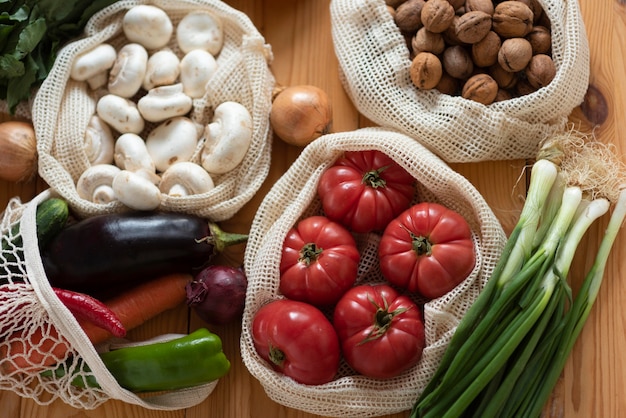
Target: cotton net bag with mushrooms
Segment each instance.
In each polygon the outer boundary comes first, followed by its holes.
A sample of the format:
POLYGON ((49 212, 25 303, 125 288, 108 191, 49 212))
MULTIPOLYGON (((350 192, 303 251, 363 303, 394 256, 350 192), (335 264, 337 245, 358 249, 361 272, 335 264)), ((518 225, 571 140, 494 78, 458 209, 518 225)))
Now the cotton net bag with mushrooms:
MULTIPOLYGON (((378 416, 408 410, 433 374, 457 324, 491 275, 505 242, 505 235, 499 222, 483 198, 467 179, 454 171, 442 160, 412 138, 404 134, 377 126, 353 131, 323 135, 305 147, 300 155, 264 198, 253 221, 244 257, 248 280, 245 309, 242 324, 241 352, 244 363, 252 375, 259 380, 269 397, 285 406, 324 416, 349 417, 378 416), (278 301, 295 300, 281 285, 281 277, 283 246, 292 229, 303 220, 320 215, 326 217, 318 188, 324 173, 349 152, 372 152, 383 153, 409 173, 415 181, 409 204, 417 205, 421 202, 436 203, 455 211, 464 218, 469 226, 476 261, 471 271, 456 287, 439 297, 425 299, 408 290, 397 290, 423 306, 425 342, 419 363, 391 378, 373 378, 357 372, 342 357, 333 378, 322 383, 306 384, 285 372, 289 368, 308 367, 287 356, 284 369, 277 368, 257 347, 258 339, 253 328, 260 310, 278 301)), ((355 233, 353 229, 349 229, 360 254, 355 282, 345 293, 363 284, 388 283, 381 274, 377 251, 381 240, 382 230, 355 233)), ((330 303, 316 308, 332 323, 337 304, 330 303)), ((307 357, 303 360, 313 371, 326 366, 307 357)), ((259 319, 258 330, 271 326, 270 322, 259 319)), ((281 337, 271 334, 274 339, 267 342, 270 346, 281 337)), ((285 350, 285 346, 276 346, 275 350, 285 350)))
POLYGON ((355 106, 366 116, 378 124, 396 129, 419 140, 447 162, 468 162, 530 158, 535 155, 540 141, 555 132, 564 130, 571 111, 582 102, 588 86, 590 53, 578 1, 527 0, 332 0, 331 5, 332 33, 342 81, 355 106))
POLYGON ((53 189, 66 199, 79 217, 122 211, 126 209, 175 211, 193 214, 217 221, 228 219, 256 193, 270 169, 271 133, 268 120, 274 81, 268 65, 272 58, 271 48, 246 15, 220 1, 204 0, 174 1, 118 1, 94 15, 86 25, 84 37, 71 42, 61 50, 49 75, 38 91, 33 103, 32 118, 38 140, 39 174, 53 189))

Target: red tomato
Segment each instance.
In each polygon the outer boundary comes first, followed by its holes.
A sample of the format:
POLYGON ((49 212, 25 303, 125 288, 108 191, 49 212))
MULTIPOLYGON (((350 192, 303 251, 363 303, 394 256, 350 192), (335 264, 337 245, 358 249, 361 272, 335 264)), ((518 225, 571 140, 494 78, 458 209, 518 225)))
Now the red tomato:
POLYGON ((346 290, 353 286, 356 280, 360 255, 354 238, 348 230, 341 225, 322 216, 312 216, 301 221, 289 231, 284 241, 280 269, 281 275, 279 289, 287 298, 310 303, 317 306, 330 305, 336 303, 346 290))
POLYGON ((292 378, 300 383, 312 385, 322 384, 333 380, 338 370, 340 358, 340 348, 337 334, 331 323, 320 310, 307 303, 285 299, 271 302, 261 308, 254 316, 252 326, 252 335, 255 347, 260 356, 271 364, 274 369, 292 378))
POLYGON ((318 191, 324 212, 330 219, 341 223, 353 231, 359 233, 364 233, 374 231, 382 231, 393 218, 409 207, 415 192, 415 179, 390 157, 380 151, 370 150, 347 152, 323 173, 318 184, 318 191))
POLYGON ((363 285, 355 286, 344 295, 335 308, 333 322, 338 334, 345 360, 355 370, 364 376, 382 379, 394 377, 414 366, 420 360, 425 343, 425 334, 422 313, 416 304, 408 297, 400 294, 388 285, 380 284, 378 285, 363 285))
POLYGON ((379 255, 381 272, 389 282, 412 292, 416 292, 430 299, 442 296, 462 282, 473 270, 475 263, 475 253, 470 228, 465 219, 456 212, 436 203, 420 203, 408 209, 391 222, 385 230, 379 244, 379 255))

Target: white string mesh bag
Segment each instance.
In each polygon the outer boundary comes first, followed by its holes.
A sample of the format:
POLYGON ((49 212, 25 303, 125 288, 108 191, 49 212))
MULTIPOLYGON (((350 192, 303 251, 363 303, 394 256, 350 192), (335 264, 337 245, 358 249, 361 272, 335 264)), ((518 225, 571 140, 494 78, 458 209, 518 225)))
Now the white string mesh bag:
POLYGON ((46 277, 39 252, 36 225, 36 210, 38 205, 46 199, 58 195, 49 188, 24 205, 17 197, 10 200, 0 220, 0 241, 2 245, 0 256, 0 354, 0 389, 12 391, 23 397, 32 399, 39 404, 46 405, 59 399, 76 408, 93 409, 110 399, 115 399, 155 410, 177 410, 191 407, 204 401, 218 384, 217 380, 204 385, 175 391, 137 395, 121 387, 107 369, 95 348, 73 315, 56 296, 46 277), (77 378, 95 378, 101 388, 81 388, 72 384, 72 379, 77 378), (59 364, 66 364, 65 376, 53 378, 45 375, 55 370, 59 364), (23 346, 33 348, 27 356, 23 356, 23 346), (59 355, 55 355, 54 348, 62 348, 59 355), (90 369, 83 368, 86 363, 90 369))
MULTIPOLYGON (((128 42, 122 31, 122 20, 126 11, 136 5, 151 4, 165 10, 175 28, 179 21, 190 11, 208 11, 221 20, 223 25, 224 43, 216 59, 218 67, 208 83, 206 95, 194 100, 189 117, 201 127, 210 122, 216 106, 226 101, 236 101, 247 108, 253 119, 253 135, 251 145, 242 162, 228 173, 212 176, 216 188, 206 193, 183 197, 175 197, 164 195, 159 209, 193 214, 218 221, 232 217, 258 190, 269 172, 271 147, 271 132, 269 124, 269 114, 275 81, 268 65, 272 58, 271 48, 264 40, 247 15, 218 0, 137 1, 125 0, 115 3, 94 15, 86 25, 84 37, 65 46, 60 52, 50 73, 39 89, 33 104, 32 117, 38 140, 39 174, 54 189, 67 200, 78 216, 85 217, 96 214, 118 212, 125 208, 119 201, 106 204, 93 203, 78 196, 75 184, 79 177, 90 165, 84 146, 84 134, 90 118, 95 112, 97 99, 105 93, 106 89, 91 90, 86 83, 72 80, 69 76, 72 63, 76 56, 102 43, 109 43, 118 49, 128 42)), ((174 33, 167 47, 183 58, 174 33)), ((199 162, 203 136, 191 161, 199 162)), ((155 125, 148 122, 140 135, 144 138, 155 125)))
POLYGON ((436 90, 420 91, 412 84, 409 73, 411 62, 405 39, 396 25, 383 0, 333 0, 330 7, 333 41, 340 68, 340 76, 345 89, 358 110, 378 125, 390 127, 417 139, 447 162, 469 162, 533 158, 536 154, 539 142, 553 133, 564 129, 570 112, 582 102, 588 86, 589 72, 589 49, 582 17, 577 0, 538 0, 551 23, 552 55, 557 70, 555 78, 549 85, 525 96, 485 105, 460 97, 440 93, 436 90))
MULTIPOLYGON (((466 178, 455 172, 442 160, 413 139, 401 133, 378 127, 322 136, 307 146, 288 170, 276 183, 262 201, 252 224, 244 258, 248 287, 242 325, 241 350, 244 363, 253 376, 259 380, 270 398, 285 406, 324 416, 351 417, 379 416, 410 409, 433 374, 453 332, 460 319, 477 296, 494 269, 506 240, 501 225, 482 197, 466 178), (425 304, 426 345, 419 364, 398 377, 386 380, 377 380, 357 375, 342 361, 338 375, 333 382, 315 386, 302 385, 274 370, 256 353, 251 333, 254 314, 266 303, 283 297, 279 292, 281 254, 283 241, 289 230, 301 219, 322 212, 316 186, 321 175, 345 151, 371 150, 384 151, 417 179, 416 201, 438 202, 460 213, 469 223, 475 245, 476 265, 468 278, 448 294, 425 304)), ((384 282, 378 268, 377 249, 380 235, 375 233, 355 235, 361 255, 357 283, 384 282)))

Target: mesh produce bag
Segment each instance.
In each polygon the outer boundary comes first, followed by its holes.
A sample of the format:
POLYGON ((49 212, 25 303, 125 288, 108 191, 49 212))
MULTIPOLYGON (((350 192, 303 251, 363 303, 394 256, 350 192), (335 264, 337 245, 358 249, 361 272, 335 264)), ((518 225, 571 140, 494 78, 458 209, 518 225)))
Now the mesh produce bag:
POLYGON ((44 405, 60 399, 76 408, 93 409, 109 399, 116 399, 150 409, 169 410, 187 408, 202 402, 213 390, 219 381, 182 390, 152 394, 137 395, 121 387, 109 372, 92 344, 73 315, 56 296, 46 277, 39 252, 36 227, 36 209, 39 204, 53 195, 51 189, 41 193, 28 203, 24 204, 17 198, 12 199, 3 213, 0 223, 0 240, 2 247, 0 258, 0 354, 0 389, 9 390, 44 405), (81 388, 72 384, 73 380, 81 377, 85 379, 95 378, 100 388, 81 388), (51 373, 57 369, 57 364, 66 364, 65 375, 61 377, 52 377, 51 373))
MULTIPOLYGON (((460 319, 477 296, 494 269, 503 248, 506 238, 499 222, 480 194, 464 177, 455 172, 443 161, 413 139, 403 134, 381 128, 366 128, 350 132, 325 135, 308 145, 289 169, 276 183, 264 198, 253 221, 245 254, 245 266, 248 279, 248 288, 242 326, 241 350, 243 361, 251 373, 260 381, 268 395, 277 402, 286 406, 325 416, 351 416, 355 417, 378 416, 410 409, 438 366, 439 361, 460 319), (321 213, 321 204, 317 195, 317 184, 321 175, 344 151, 377 150, 384 152, 414 176, 417 181, 417 201, 437 202, 460 213, 469 223, 475 245, 476 264, 470 276, 448 294, 425 304, 426 345, 421 360, 416 366, 399 376, 388 380, 377 380, 357 375, 342 361, 338 375, 333 382, 319 385, 302 385, 274 370, 257 353, 254 347, 251 331, 254 314, 266 303, 283 297, 279 292, 281 254, 283 241, 290 229, 302 218, 321 213)), ((357 283, 383 282, 377 259, 377 245, 381 236, 376 233, 354 235, 361 253, 357 283)))
MULTIPOLYGON (((90 165, 84 143, 85 131, 90 118, 94 114, 97 100, 107 89, 91 90, 86 83, 70 79, 70 68, 77 55, 105 42, 117 48, 129 43, 122 31, 122 19, 127 10, 139 4, 152 4, 166 11, 175 29, 178 22, 190 11, 208 11, 223 22, 224 44, 217 57, 217 69, 210 79, 205 96, 194 100, 189 117, 200 126, 205 126, 211 119, 216 106, 226 101, 235 101, 246 107, 252 116, 253 134, 251 145, 243 161, 230 172, 212 177, 216 188, 203 194, 180 197, 164 195, 159 209, 190 213, 217 221, 228 219, 242 207, 258 190, 269 172, 271 145, 271 131, 269 125, 269 115, 274 79, 268 67, 272 57, 271 49, 246 15, 218 0, 142 1, 118 1, 94 15, 86 25, 84 37, 67 45, 60 51, 53 67, 38 91, 33 103, 32 118, 38 140, 39 172, 42 178, 66 200, 79 217, 122 211, 125 207, 118 201, 105 204, 93 203, 79 196, 75 185, 79 177, 90 165)), ((182 58, 174 33, 167 47, 182 58)), ((148 122, 140 136, 145 139, 147 133, 156 126, 148 122)), ((197 162, 203 142, 201 137, 192 161, 197 162)))
POLYGON ((553 133, 564 129, 570 112, 582 102, 588 86, 589 70, 589 54, 586 34, 577 0, 538 0, 551 23, 552 57, 556 67, 556 76, 549 85, 527 95, 486 105, 456 96, 442 94, 435 90, 419 90, 412 84, 409 73, 411 61, 405 39, 387 8, 384 0, 332 0, 331 5, 332 33, 343 85, 358 110, 377 124, 396 129, 418 140, 447 162, 469 162, 531 158, 535 157, 539 142, 553 133))

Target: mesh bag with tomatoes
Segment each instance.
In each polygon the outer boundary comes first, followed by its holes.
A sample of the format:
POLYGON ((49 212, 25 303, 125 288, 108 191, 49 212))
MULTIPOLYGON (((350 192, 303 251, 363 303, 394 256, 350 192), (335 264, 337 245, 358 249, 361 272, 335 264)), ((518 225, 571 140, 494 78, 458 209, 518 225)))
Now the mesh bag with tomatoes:
MULTIPOLYGON (((190 13, 208 13, 221 23, 223 43, 215 55, 215 66, 202 94, 193 93, 191 109, 183 116, 194 124, 199 133, 195 150, 190 156, 185 152, 190 161, 200 165, 207 134, 204 130, 213 120, 216 108, 224 102, 235 102, 246 108, 251 120, 251 140, 247 151, 238 165, 226 172, 211 172, 213 186, 210 190, 178 195, 163 192, 157 209, 194 214, 217 221, 228 219, 242 207, 259 189, 269 171, 271 146, 271 137, 268 118, 274 84, 274 78, 268 65, 272 58, 271 49, 247 15, 217 0, 150 1, 126 0, 116 2, 95 14, 86 25, 83 37, 70 42, 61 49, 50 72, 36 93, 32 106, 32 119, 38 141, 39 173, 46 182, 66 200, 80 217, 123 211, 126 206, 118 199, 109 202, 93 201, 78 193, 77 182, 82 174, 94 165, 88 132, 91 118, 97 113, 97 105, 101 97, 111 92, 107 85, 94 87, 89 85, 90 80, 78 81, 71 76, 73 63, 83 54, 105 44, 111 45, 119 53, 124 46, 138 43, 129 40, 123 30, 123 19, 127 12, 137 6, 154 6, 166 12, 173 27, 172 34, 166 46, 153 49, 146 45, 150 59, 156 52, 171 51, 181 61, 187 55, 177 38, 178 23, 190 13)), ((144 140, 158 127, 169 121, 153 121, 146 118, 143 130, 136 134, 144 140)), ((144 85, 128 100, 136 105, 152 89, 144 85)), ((109 127, 116 141, 125 131, 109 127)), ((183 79, 179 75, 176 80, 167 82, 166 86, 179 86, 183 79)), ((182 140, 193 135, 188 129, 176 139, 182 140)), ((169 105, 169 109, 179 107, 178 101, 169 105)), ((154 33, 156 28, 145 28, 146 33, 154 33)), ((137 69, 130 68, 126 70, 130 75, 137 69)), ((161 176, 164 169, 157 169, 157 175, 161 176)), ((204 71, 197 65, 197 72, 204 71)), ((152 174, 150 180, 157 181, 152 174)))
MULTIPOLYGON (((252 224, 245 254, 245 266, 248 277, 248 290, 242 326, 241 350, 244 363, 252 374, 260 381, 268 395, 278 403, 311 413, 327 416, 376 416, 408 410, 433 374, 457 324, 479 293, 495 267, 505 242, 505 234, 499 222, 483 198, 467 179, 454 171, 443 161, 412 138, 400 133, 379 128, 365 128, 355 131, 325 135, 308 145, 289 169, 276 183, 265 197, 252 224), (341 356, 334 378, 307 385, 304 380, 328 365, 326 361, 317 363, 312 357, 290 366, 306 370, 294 379, 283 369, 274 367, 257 349, 256 316, 262 309, 278 301, 291 300, 291 291, 280 285, 284 245, 293 228, 304 220, 317 216, 328 217, 331 207, 326 212, 318 187, 325 172, 347 153, 377 151, 387 156, 413 177, 415 188, 408 204, 411 208, 421 204, 440 205, 460 215, 468 226, 474 260, 473 267, 459 283, 436 297, 409 290, 394 282, 391 287, 423 309, 424 346, 419 361, 407 370, 385 377, 368 377, 370 372, 359 373, 341 356)), ((385 228, 383 222, 370 231, 354 222, 346 229, 354 239, 359 254, 358 267, 354 283, 343 288, 344 295, 360 285, 389 285, 383 274, 379 257, 379 249, 385 228)), ((307 350, 303 327, 298 333, 285 327, 285 333, 293 332, 291 354, 307 350)), ((316 308, 332 324, 335 305, 327 300, 316 308)), ((264 314, 264 321, 268 326, 282 314, 278 308, 272 315, 264 314)), ((346 201, 352 198, 348 189, 344 194, 346 201)), ((346 266, 352 256, 344 252, 346 266)), ((272 349, 272 341, 260 342, 272 349)), ((316 344, 327 344, 320 336, 316 344)), ((341 266, 328 267, 338 272, 341 266)), ((460 261, 448 259, 451 265, 460 261)))
MULTIPOLYGON (((412 57, 409 48, 412 34, 401 32, 386 4, 400 7, 403 1, 359 0, 332 0, 331 5, 331 20, 335 51, 338 58, 343 85, 359 111, 377 124, 401 131, 421 142, 447 162, 466 162, 534 158, 541 139, 564 129, 570 112, 583 101, 588 86, 589 70, 589 49, 578 1, 536 0, 543 12, 551 37, 551 56, 557 72, 549 84, 530 93, 491 103, 487 105, 455 95, 441 93, 436 88, 418 90, 411 81, 410 70, 412 57)), ((474 66, 475 72, 489 72, 489 68, 474 66)), ((417 5, 424 2, 408 2, 417 5)))

